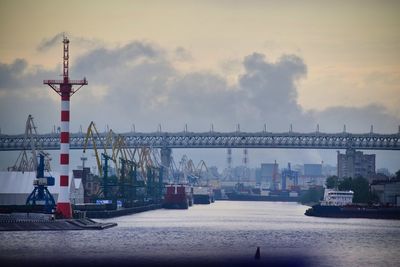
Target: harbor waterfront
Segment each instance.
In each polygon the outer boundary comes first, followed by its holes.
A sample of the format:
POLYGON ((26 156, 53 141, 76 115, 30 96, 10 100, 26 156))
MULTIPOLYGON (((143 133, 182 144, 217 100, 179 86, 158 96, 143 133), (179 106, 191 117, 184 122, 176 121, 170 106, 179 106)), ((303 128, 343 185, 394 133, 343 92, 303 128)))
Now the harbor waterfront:
POLYGON ((323 218, 305 216, 304 212, 308 207, 297 203, 269 202, 218 201, 210 205, 195 205, 188 210, 173 210, 161 209, 109 219, 95 220, 99 222, 116 222, 119 226, 102 231, 50 231, 0 232, 0 261, 2 266, 15 266, 62 265, 89 266, 96 265, 105 266, 117 264, 121 266, 182 266, 188 264, 215 266, 240 266, 244 265, 293 266, 394 266, 398 264, 398 246, 400 242, 400 221, 392 220, 323 218), (260 250, 260 260, 253 259, 258 246, 260 250))

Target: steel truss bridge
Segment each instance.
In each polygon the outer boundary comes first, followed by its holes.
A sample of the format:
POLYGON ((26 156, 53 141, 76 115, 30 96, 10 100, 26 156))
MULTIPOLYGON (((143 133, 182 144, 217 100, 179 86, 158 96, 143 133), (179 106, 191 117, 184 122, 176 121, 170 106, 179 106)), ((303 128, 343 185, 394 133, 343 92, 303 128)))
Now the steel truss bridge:
MULTIPOLYGON (((340 133, 327 133, 317 132, 309 133, 287 132, 283 133, 261 132, 250 133, 248 132, 214 132, 210 131, 197 133, 193 132, 162 132, 144 133, 134 132, 119 134, 125 138, 126 147, 131 148, 149 146, 155 148, 274 148, 297 149, 348 149, 350 148, 364 150, 400 150, 400 132, 393 134, 379 134, 375 133, 357 134, 348 133, 344 132, 340 133)), ((22 134, 20 135, 0 135, 0 151, 16 151, 30 148, 31 141, 22 134)), ((59 137, 59 133, 35 135, 34 140, 37 146, 45 150, 57 150, 60 148, 59 137)), ((70 149, 83 149, 85 139, 86 135, 82 133, 72 133, 70 136, 70 149)), ((96 140, 98 147, 101 147, 101 142, 106 143, 107 133, 101 133, 100 138, 96 140)), ((88 148, 92 148, 91 142, 88 142, 88 148)))

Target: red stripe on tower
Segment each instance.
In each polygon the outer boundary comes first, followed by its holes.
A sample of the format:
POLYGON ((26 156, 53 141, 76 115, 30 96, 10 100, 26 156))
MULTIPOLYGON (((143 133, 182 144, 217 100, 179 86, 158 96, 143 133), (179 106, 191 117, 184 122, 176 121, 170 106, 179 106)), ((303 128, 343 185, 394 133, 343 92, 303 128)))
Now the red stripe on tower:
POLYGON ((60 143, 69 143, 69 132, 61 132, 60 137, 60 143))
POLYGON ((60 164, 67 165, 69 164, 69 154, 60 154, 60 164))
POLYGON ((69 111, 63 110, 61 112, 61 121, 68 121, 69 123, 70 118, 69 111))
POLYGON ((67 187, 68 187, 69 181, 69 177, 66 175, 60 175, 60 186, 67 187))

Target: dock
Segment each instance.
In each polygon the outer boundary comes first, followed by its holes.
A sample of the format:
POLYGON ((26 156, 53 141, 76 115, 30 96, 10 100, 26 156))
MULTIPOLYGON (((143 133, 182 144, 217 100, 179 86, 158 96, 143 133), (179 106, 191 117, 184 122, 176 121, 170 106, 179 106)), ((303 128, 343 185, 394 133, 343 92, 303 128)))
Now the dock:
POLYGON ((98 210, 100 211, 95 210, 85 211, 86 215, 86 217, 94 219, 97 219, 110 218, 134 214, 146 211, 158 209, 162 208, 162 204, 152 204, 143 206, 127 208, 122 208, 114 210, 98 210))
POLYGON ((0 214, 0 231, 56 231, 79 230, 102 230, 117 226, 117 223, 100 223, 93 220, 87 218, 79 219, 54 219, 47 214, 33 214, 25 213, 27 214, 20 213, 12 214, 0 214))

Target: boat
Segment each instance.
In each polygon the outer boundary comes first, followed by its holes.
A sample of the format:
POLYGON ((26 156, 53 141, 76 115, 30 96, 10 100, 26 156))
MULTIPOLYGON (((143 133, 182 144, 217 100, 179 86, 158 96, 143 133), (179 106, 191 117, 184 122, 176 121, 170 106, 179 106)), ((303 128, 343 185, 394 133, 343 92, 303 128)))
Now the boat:
POLYGON ((214 193, 211 187, 205 186, 197 186, 193 188, 193 196, 194 204, 209 204, 214 202, 214 193))
POLYGON ((310 216, 320 217, 343 218, 362 218, 385 219, 400 219, 400 207, 396 206, 382 205, 376 205, 356 204, 352 202, 354 191, 342 191, 329 189, 325 189, 324 198, 319 204, 315 205, 310 208, 306 210, 305 215, 310 216))
POLYGON ((184 184, 168 184, 170 185, 166 185, 166 192, 164 196, 163 204, 163 208, 172 209, 188 209, 190 205, 191 207, 193 204, 193 189, 191 186, 184 184))
POLYGON ((264 195, 251 193, 247 193, 232 191, 234 192, 227 192, 226 194, 229 200, 238 201, 269 201, 290 202, 298 202, 300 199, 299 194, 296 192, 282 191, 270 191, 268 195, 264 195))
POLYGON ((256 187, 250 190, 246 190, 240 183, 234 190, 230 192, 225 192, 229 200, 238 201, 269 201, 292 202, 297 202, 300 200, 300 196, 299 192, 295 191, 281 190, 271 190, 265 187, 261 186, 256 187))

